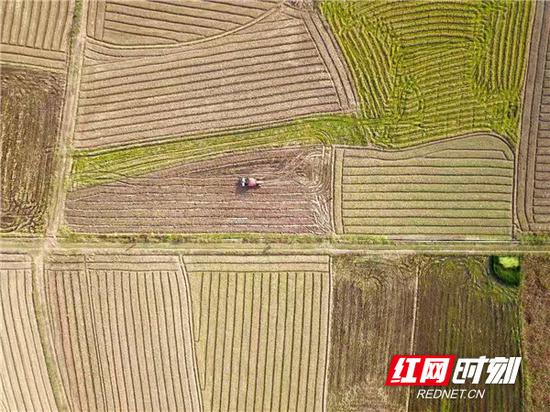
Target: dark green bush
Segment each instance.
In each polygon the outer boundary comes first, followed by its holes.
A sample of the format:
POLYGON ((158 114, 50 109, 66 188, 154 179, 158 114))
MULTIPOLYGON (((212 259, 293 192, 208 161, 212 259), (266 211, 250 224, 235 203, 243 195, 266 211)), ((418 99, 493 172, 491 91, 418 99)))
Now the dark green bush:
POLYGON ((519 286, 521 279, 521 261, 520 257, 516 256, 491 256, 491 265, 493 274, 502 282, 507 285, 512 286, 519 286))

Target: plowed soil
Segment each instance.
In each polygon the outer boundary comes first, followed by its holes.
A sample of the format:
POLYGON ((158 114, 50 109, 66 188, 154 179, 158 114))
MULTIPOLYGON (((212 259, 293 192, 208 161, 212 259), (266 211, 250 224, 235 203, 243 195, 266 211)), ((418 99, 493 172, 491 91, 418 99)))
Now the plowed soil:
POLYGON ((331 230, 329 197, 330 187, 330 156, 323 147, 277 149, 250 153, 227 155, 207 161, 181 165, 139 177, 122 177, 116 182, 73 191, 68 196, 65 217, 70 228, 76 232, 93 233, 163 233, 232 232, 325 233, 331 230), (254 189, 243 189, 238 186, 239 176, 251 176, 264 181, 262 187, 254 189))
POLYGON ((42 229, 53 176, 52 164, 58 143, 58 132, 63 95, 64 80, 61 76, 52 73, 19 68, 2 67, 1 74, 2 100, 1 104, 2 124, 0 135, 1 169, 1 190, 0 195, 2 206, 0 217, 0 227, 3 232, 19 231, 24 232, 36 232, 42 229))

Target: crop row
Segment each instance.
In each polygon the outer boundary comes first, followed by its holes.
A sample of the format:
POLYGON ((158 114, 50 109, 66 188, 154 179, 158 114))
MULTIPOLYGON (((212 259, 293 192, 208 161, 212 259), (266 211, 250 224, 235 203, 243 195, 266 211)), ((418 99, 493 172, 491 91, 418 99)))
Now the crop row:
POLYGON ((183 408, 191 410, 199 410, 198 382, 196 378, 188 291, 177 257, 111 256, 96 255, 90 260, 85 256, 52 255, 45 265, 45 285, 46 299, 53 335, 53 349, 70 409, 76 410, 162 410, 183 408))
POLYGON ((287 270, 271 265, 260 272, 250 272, 242 265, 230 271, 217 271, 215 266, 208 272, 190 272, 191 286, 196 330, 198 364, 203 395, 204 410, 321 410, 324 405, 325 381, 327 362, 330 289, 328 273, 287 270))
POLYGON ((518 106, 525 64, 525 54, 532 4, 528 2, 514 2, 498 1, 490 3, 437 1, 433 2, 391 1, 387 2, 322 2, 320 7, 336 36, 352 70, 361 101, 362 115, 368 120, 379 120, 367 125, 377 142, 387 145, 402 146, 480 130, 493 130, 513 140, 517 139, 519 119, 518 106))
POLYGON ((27 255, 3 253, 0 256, 0 331, 0 366, 0 408, 4 410, 56 410, 56 405, 42 349, 36 317, 36 308, 34 303, 32 286, 33 278, 30 259, 27 255))
POLYGON ((90 148, 148 141, 177 136, 186 136, 229 129, 241 129, 260 124, 270 124, 317 113, 332 113, 352 110, 354 97, 349 86, 345 86, 345 69, 334 52, 334 47, 319 18, 292 12, 286 14, 279 11, 240 31, 196 45, 169 50, 160 55, 147 57, 131 56, 97 64, 89 57, 85 60, 79 102, 75 145, 79 148, 90 148))
POLYGON ((524 98, 525 104, 519 155, 517 205, 519 222, 522 230, 528 232, 550 232, 550 84, 550 4, 546 2, 539 2, 536 6, 527 78, 531 80, 526 88, 524 98))

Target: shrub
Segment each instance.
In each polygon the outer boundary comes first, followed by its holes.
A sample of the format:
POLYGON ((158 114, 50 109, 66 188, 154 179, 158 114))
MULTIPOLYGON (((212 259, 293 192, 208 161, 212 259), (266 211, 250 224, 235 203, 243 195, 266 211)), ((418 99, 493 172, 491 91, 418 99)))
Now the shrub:
POLYGON ((505 284, 511 286, 517 286, 520 284, 521 276, 521 262, 520 257, 516 256, 493 256, 491 259, 491 265, 493 274, 501 281, 505 284))

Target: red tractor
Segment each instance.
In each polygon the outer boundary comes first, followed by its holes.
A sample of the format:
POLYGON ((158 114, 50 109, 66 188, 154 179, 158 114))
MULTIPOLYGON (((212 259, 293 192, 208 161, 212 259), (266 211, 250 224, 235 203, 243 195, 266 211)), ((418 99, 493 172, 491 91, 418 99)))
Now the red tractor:
POLYGON ((239 179, 239 183, 240 187, 245 188, 256 188, 260 187, 263 183, 263 182, 254 178, 250 177, 240 177, 239 179))

